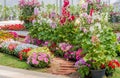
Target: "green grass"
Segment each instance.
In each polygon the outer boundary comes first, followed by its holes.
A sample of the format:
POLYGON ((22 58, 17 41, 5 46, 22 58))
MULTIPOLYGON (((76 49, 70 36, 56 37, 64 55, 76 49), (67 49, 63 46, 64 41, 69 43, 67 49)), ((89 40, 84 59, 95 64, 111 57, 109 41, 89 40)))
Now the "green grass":
POLYGON ((46 72, 47 70, 47 68, 42 69, 38 68, 31 67, 31 66, 26 63, 26 61, 20 61, 19 58, 6 54, 2 53, 0 53, 0 65, 8 66, 16 68, 24 69, 29 70, 41 72, 46 72))

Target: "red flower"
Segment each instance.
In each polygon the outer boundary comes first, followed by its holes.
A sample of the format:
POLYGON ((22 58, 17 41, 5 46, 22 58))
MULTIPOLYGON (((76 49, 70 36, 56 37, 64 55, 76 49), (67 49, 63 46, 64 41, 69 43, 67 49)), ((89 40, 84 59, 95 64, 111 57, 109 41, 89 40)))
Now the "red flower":
POLYGON ((65 24, 66 20, 66 18, 65 17, 61 17, 60 22, 61 25, 65 24))
POLYGON ((108 65, 110 67, 113 69, 117 68, 115 67, 120 67, 120 62, 119 64, 118 60, 113 60, 109 62, 108 65))
POLYGON ((90 11, 89 15, 92 16, 94 12, 94 11, 93 7, 91 10, 90 8, 90 11))
POLYGON ((69 0, 64 0, 64 4, 63 7, 67 7, 69 4, 69 0))
POLYGON ((103 65, 102 63, 101 68, 104 69, 105 67, 104 63, 103 65))
POLYGON ((70 21, 74 21, 75 20, 75 16, 73 15, 71 16, 70 16, 68 20, 70 21))

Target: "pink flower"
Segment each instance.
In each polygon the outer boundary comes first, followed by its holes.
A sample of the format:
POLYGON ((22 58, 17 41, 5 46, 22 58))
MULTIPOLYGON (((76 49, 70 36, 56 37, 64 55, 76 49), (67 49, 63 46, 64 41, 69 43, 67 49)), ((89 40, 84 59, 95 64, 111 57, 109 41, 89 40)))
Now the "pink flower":
POLYGON ((94 43, 99 41, 99 40, 97 36, 92 36, 91 40, 93 44, 94 43))
POLYGON ((14 36, 14 38, 17 38, 18 36, 19 35, 15 32, 8 32, 14 36))
POLYGON ((37 58, 37 53, 34 52, 32 55, 33 58, 37 58))
POLYGON ((72 47, 72 45, 65 43, 60 43, 59 46, 61 50, 65 52, 69 51, 72 47))
POLYGON ((41 61, 43 61, 43 57, 42 56, 38 56, 38 60, 41 61))
POLYGON ((82 9, 83 9, 87 10, 88 6, 88 5, 87 1, 86 3, 82 4, 82 9))
POLYGON ((76 60, 79 60, 80 58, 81 52, 84 50, 80 49, 77 51, 76 52, 76 60))
POLYGON ((24 40, 25 43, 30 43, 31 42, 31 38, 30 35, 27 35, 24 40))
POLYGON ((91 4, 95 1, 91 0, 86 0, 86 2, 89 4, 91 4))
POLYGON ((82 13, 82 17, 87 18, 88 14, 86 13, 82 13))
POLYGON ((21 6, 21 7, 25 5, 25 0, 20 0, 19 2, 19 6, 21 6))
POLYGON ((48 62, 48 58, 44 58, 44 60, 47 64, 48 62))
POLYGON ((39 63, 37 60, 33 59, 32 60, 32 64, 38 65, 39 63))
POLYGON ((87 21, 89 24, 92 22, 92 17, 89 15, 88 14, 87 21))

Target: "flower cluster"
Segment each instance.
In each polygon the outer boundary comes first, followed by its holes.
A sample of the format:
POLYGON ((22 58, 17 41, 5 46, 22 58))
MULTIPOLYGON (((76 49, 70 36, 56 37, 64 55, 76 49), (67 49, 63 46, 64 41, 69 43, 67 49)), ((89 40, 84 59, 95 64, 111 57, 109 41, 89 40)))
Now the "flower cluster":
POLYGON ((115 67, 120 67, 120 62, 117 61, 119 60, 111 60, 110 62, 109 60, 108 67, 109 67, 113 69, 117 68, 115 67))
POLYGON ((34 6, 40 6, 40 3, 36 0, 30 0, 28 1, 24 0, 20 0, 19 3, 20 8, 21 7, 28 6, 36 7, 34 6))
POLYGON ((31 56, 28 57, 27 62, 29 64, 33 66, 43 68, 43 67, 47 67, 50 63, 50 56, 48 54, 39 52, 39 53, 34 52, 31 56))
POLYGON ((25 28, 25 26, 21 24, 14 24, 10 25, 0 26, 0 29, 7 30, 24 30, 25 28))
POLYGON ((61 43, 60 42, 59 47, 63 52, 67 52, 68 51, 72 48, 72 45, 65 43, 61 43))

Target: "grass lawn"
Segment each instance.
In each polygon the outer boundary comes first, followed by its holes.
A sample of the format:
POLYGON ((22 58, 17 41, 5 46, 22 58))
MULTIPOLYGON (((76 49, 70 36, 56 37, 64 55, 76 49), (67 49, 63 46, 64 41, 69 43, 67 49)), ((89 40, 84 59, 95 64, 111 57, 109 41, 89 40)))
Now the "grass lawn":
POLYGON ((42 69, 38 68, 31 67, 31 66, 26 63, 26 61, 21 61, 16 57, 6 54, 2 53, 0 53, 0 65, 9 66, 11 67, 25 69, 35 71, 42 72, 46 72, 47 70, 47 68, 42 69))

